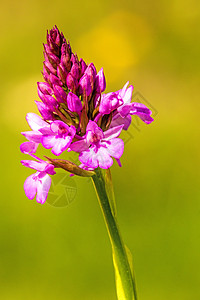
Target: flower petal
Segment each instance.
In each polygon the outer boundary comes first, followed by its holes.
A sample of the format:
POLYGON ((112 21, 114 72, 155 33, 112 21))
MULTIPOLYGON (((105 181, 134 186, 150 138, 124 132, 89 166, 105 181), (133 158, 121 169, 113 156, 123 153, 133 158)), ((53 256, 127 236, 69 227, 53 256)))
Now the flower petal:
POLYGON ((56 141, 52 149, 52 153, 57 156, 58 156, 70 146, 72 139, 72 137, 68 136, 66 136, 62 138, 56 138, 55 141, 56 141))
POLYGON ((50 164, 51 163, 46 163, 45 173, 46 172, 48 174, 52 175, 56 174, 55 170, 54 169, 54 165, 50 164))
POLYGON ((122 156, 124 149, 124 144, 123 140, 118 138, 114 138, 114 139, 104 142, 102 142, 102 144, 105 148, 106 146, 106 150, 109 155, 117 159, 118 159, 122 156))
POLYGON ((131 85, 126 91, 124 96, 122 97, 124 104, 126 104, 130 103, 132 98, 133 86, 131 85))
POLYGON ((31 200, 35 197, 37 189, 36 178, 35 179, 37 173, 31 175, 25 180, 24 185, 24 190, 27 197, 31 200))
POLYGON ((122 166, 120 159, 116 159, 117 163, 118 163, 119 167, 123 167, 122 166))
POLYGON ((154 120, 150 115, 143 113, 135 113, 144 123, 149 124, 153 122, 154 120))
POLYGON ((29 141, 36 143, 40 143, 41 141, 42 134, 40 132, 36 131, 27 131, 25 132, 21 132, 21 134, 25 136, 29 141))
POLYGON ((115 138, 119 136, 123 128, 123 125, 119 125, 121 126, 117 126, 113 128, 111 128, 104 132, 104 136, 103 140, 109 140, 115 138))
POLYGON ((117 110, 120 116, 124 118, 125 117, 129 114, 132 108, 132 103, 127 103, 129 104, 125 104, 119 107, 117 110))
POLYGON ((127 87, 129 84, 129 80, 123 87, 122 89, 117 92, 122 99, 123 99, 123 98, 125 95, 127 87))
POLYGON ((79 152, 86 151, 88 148, 89 147, 88 144, 87 144, 85 139, 81 140, 75 142, 70 145, 70 149, 76 152, 79 152))
POLYGON ((41 173, 38 175, 37 186, 37 192, 36 201, 39 203, 44 204, 45 200, 46 201, 51 184, 51 179, 49 175, 45 173, 41 173))
POLYGON ((35 153, 37 149, 39 144, 38 143, 30 142, 25 142, 21 144, 20 147, 20 151, 25 154, 31 154, 35 153))
POLYGON ((99 72, 98 72, 96 76, 95 83, 96 91, 99 93, 101 93, 105 91, 106 87, 106 82, 104 72, 103 73, 103 68, 101 68, 99 72))
POLYGON ((41 117, 34 113, 29 113, 26 115, 26 119, 29 125, 32 130, 37 131, 39 129, 48 125, 48 123, 44 121, 41 117))
POLYGON ((93 140, 94 134, 98 140, 101 140, 104 136, 104 134, 101 128, 99 127, 98 126, 95 122, 90 120, 86 128, 86 141, 88 144, 89 145, 92 141, 93 143, 93 140))
POLYGON ((150 109, 146 107, 147 106, 141 103, 136 103, 134 102, 130 104, 132 105, 131 109, 130 114, 135 114, 136 112, 140 113, 144 113, 149 115, 153 114, 152 113, 150 109))
POLYGON ((22 160, 21 162, 23 166, 31 168, 41 172, 45 170, 46 164, 44 161, 38 161, 26 160, 22 160))
POLYGON ((110 114, 113 110, 117 109, 120 104, 120 100, 117 93, 112 92, 107 94, 102 94, 101 99, 100 105, 99 108, 99 112, 102 114, 110 114))
POLYGON ((107 169, 111 167, 113 163, 113 159, 110 156, 106 148, 101 147, 98 151, 97 154, 98 163, 100 168, 107 169))
POLYGON ((54 135, 54 134, 50 128, 50 126, 46 127, 44 127, 40 129, 39 130, 40 133, 42 133, 42 135, 54 135))
POLYGON ((110 128, 111 128, 115 127, 119 125, 123 125, 123 130, 127 130, 128 129, 130 125, 132 120, 130 115, 126 116, 128 117, 122 118, 118 113, 113 119, 111 123, 110 128))
POLYGON ((99 166, 100 168, 107 169, 113 164, 113 160, 112 159, 108 153, 106 148, 104 147, 99 147, 98 149, 94 146, 93 146, 88 149, 88 150, 81 153, 79 157, 79 160, 85 165, 94 169, 98 167, 99 166))
POLYGON ((99 129, 98 124, 97 126, 96 122, 90 120, 87 126, 86 131, 92 130, 90 131, 95 132, 96 129, 99 129))
POLYGON ((57 120, 53 122, 52 122, 50 126, 51 129, 53 133, 62 134, 64 129, 66 131, 68 132, 69 130, 69 126, 65 123, 63 121, 57 120))
POLYGON ((42 144, 44 148, 49 149, 53 147, 55 145, 56 141, 56 137, 52 135, 47 135, 49 136, 42 136, 41 141, 42 144))
POLYGON ((57 172, 54 171, 54 166, 46 162, 41 160, 41 161, 24 160, 21 161, 21 162, 23 166, 25 166, 36 170, 40 172, 43 172, 53 175, 57 172))
POLYGON ((81 162, 82 163, 88 167, 94 168, 94 169, 98 167, 97 155, 96 154, 93 150, 93 148, 92 147, 87 150, 82 152, 81 154, 80 152, 79 159, 81 162))

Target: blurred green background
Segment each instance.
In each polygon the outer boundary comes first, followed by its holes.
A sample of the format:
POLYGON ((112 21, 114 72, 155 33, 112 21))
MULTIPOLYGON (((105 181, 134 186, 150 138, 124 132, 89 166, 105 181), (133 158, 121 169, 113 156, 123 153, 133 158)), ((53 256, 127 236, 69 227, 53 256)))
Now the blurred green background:
MULTIPOLYGON (((44 205, 37 204, 35 200, 31 201, 26 198, 23 189, 23 181, 33 172, 21 166, 20 159, 29 159, 20 153, 18 145, 25 140, 19 133, 28 129, 25 119, 26 112, 36 112, 34 100, 38 100, 36 82, 42 80, 43 43, 46 37, 46 30, 51 28, 56 24, 70 41, 73 51, 88 62, 94 62, 98 70, 103 66, 107 81, 107 92, 118 90, 128 80, 134 85, 136 97, 151 107, 156 121, 148 126, 135 119, 128 133, 124 133, 126 145, 121 168, 114 164, 112 171, 118 210, 118 217, 124 239, 133 254, 139 300, 146 300, 195 300, 200 299, 200 219, 199 174, 199 135, 200 15, 200 2, 196 0, 142 1, 97 0, 91 1, 23 1, 6 0, 0 4, 1 45, 0 51, 1 107, 1 150, 0 253, 0 298, 5 300, 22 299, 112 300, 116 299, 111 250, 105 226, 92 185, 86 178, 65 178, 75 195, 69 197, 70 204, 63 203, 60 208, 52 204, 52 198, 44 205)), ((40 149, 40 155, 51 153, 40 149)), ((70 158, 68 153, 62 157, 70 158)))

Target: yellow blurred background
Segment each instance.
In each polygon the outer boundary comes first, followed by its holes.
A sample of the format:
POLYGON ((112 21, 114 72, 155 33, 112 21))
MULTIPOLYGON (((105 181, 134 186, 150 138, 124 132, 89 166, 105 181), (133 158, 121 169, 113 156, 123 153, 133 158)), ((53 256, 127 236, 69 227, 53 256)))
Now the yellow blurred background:
MULTIPOLYGON (((42 80, 43 45, 46 37, 46 30, 56 25, 70 41, 73 51, 88 62, 94 62, 98 70, 103 66, 107 81, 107 92, 118 90, 128 81, 134 85, 134 101, 140 100, 152 109, 155 122, 147 126, 134 117, 129 132, 123 134, 126 144, 121 168, 114 164, 112 171, 118 210, 118 217, 124 239, 132 252, 137 283, 139 300, 200 300, 200 249, 199 130, 200 20, 200 2, 196 0, 142 1, 97 0, 91 1, 8 1, 1 2, 0 9, 1 42, 0 53, 1 111, 1 160, 0 241, 0 298, 6 300, 64 299, 71 300, 116 300, 115 288, 110 245, 102 216, 91 182, 86 179, 65 177, 68 187, 69 205, 64 202, 56 206, 52 197, 43 206, 26 198, 23 189, 24 180, 33 172, 21 166, 20 160, 29 158, 19 152, 19 144, 25 140, 19 133, 28 129, 25 119, 26 112, 37 112, 34 100, 38 100, 36 82, 42 80), (70 191, 75 192, 74 196, 69 196, 70 191)), ((39 150, 41 156, 50 152, 39 150)), ((62 156, 69 160, 70 153, 62 156)), ((55 178, 54 188, 59 188, 55 178)))

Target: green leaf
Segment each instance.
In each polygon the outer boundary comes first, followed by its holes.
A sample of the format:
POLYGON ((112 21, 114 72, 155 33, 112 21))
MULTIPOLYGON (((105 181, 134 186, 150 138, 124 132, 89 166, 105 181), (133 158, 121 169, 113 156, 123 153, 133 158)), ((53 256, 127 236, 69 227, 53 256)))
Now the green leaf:
POLYGON ((127 256, 131 271, 133 277, 134 277, 133 268, 133 263, 132 254, 128 247, 125 245, 124 244, 125 248, 125 251, 126 249, 127 256))
MULTIPOLYGON (((133 300, 137 298, 134 298, 134 291, 133 289, 129 289, 129 293, 127 294, 128 289, 127 288, 129 285, 129 283, 127 281, 126 284, 127 284, 126 290, 125 292, 124 282, 120 274, 117 261, 117 253, 116 255, 113 246, 112 248, 113 258, 113 262, 115 273, 116 288, 117 294, 117 299, 120 300, 133 300)), ((131 273, 133 272, 132 261, 132 256, 129 249, 125 246, 128 259, 131 269, 131 273), (130 257, 130 261, 129 259, 130 257)))
POLYGON ((113 263, 115 271, 115 276, 116 286, 117 296, 118 300, 127 300, 126 296, 125 296, 123 287, 121 278, 118 268, 115 255, 114 250, 113 253, 113 263))

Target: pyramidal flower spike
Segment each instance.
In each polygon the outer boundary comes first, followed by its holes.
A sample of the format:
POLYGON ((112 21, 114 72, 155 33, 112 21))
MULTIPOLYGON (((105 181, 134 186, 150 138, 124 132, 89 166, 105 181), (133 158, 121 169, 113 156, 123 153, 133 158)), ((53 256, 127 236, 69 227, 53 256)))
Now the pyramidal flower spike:
POLYGON ((91 177, 106 224, 111 242, 116 279, 117 296, 119 300, 136 300, 137 298, 134 276, 132 270, 130 255, 122 240, 117 223, 114 195, 110 169, 115 160, 121 168, 121 160, 124 150, 124 143, 120 136, 122 130, 128 130, 131 123, 131 116, 136 114, 145 124, 150 124, 153 120, 150 109, 143 104, 132 102, 133 86, 127 82, 121 89, 105 93, 106 87, 106 81, 103 68, 98 71, 92 62, 88 64, 73 52, 69 43, 55 25, 47 34, 47 39, 44 45, 43 81, 37 83, 37 89, 39 98, 35 103, 41 116, 33 113, 28 113, 26 119, 31 129, 21 133, 28 140, 20 145, 20 151, 35 160, 21 160, 22 165, 36 171, 25 180, 24 187, 26 196, 32 200, 36 195, 36 201, 42 204, 46 202, 51 183, 51 176, 55 175, 55 168, 60 168, 66 171, 71 176, 91 177), (76 152, 80 161, 79 166, 65 159, 57 158, 63 153, 67 156, 69 151, 76 152), (36 155, 38 147, 43 147, 45 160, 40 159, 36 155), (54 157, 45 156, 46 149, 50 149, 54 157))

